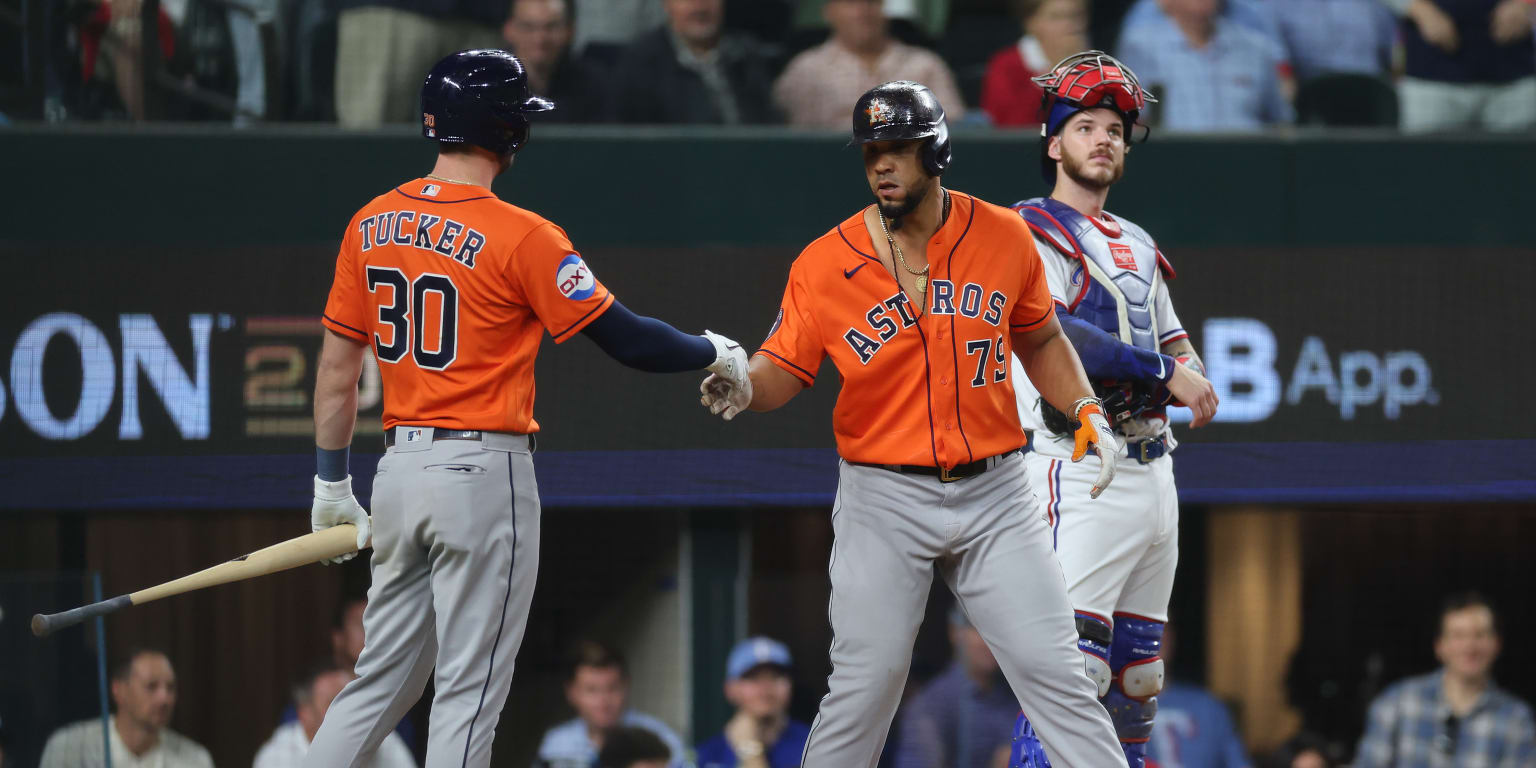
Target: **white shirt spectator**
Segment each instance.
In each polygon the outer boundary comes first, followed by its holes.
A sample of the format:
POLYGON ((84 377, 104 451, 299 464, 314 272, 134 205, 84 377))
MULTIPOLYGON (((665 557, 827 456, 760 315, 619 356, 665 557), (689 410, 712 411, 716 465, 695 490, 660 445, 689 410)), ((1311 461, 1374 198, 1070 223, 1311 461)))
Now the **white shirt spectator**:
MULTIPOLYGON (((113 768, 213 768, 213 761, 205 748, 184 736, 167 728, 160 732, 156 745, 141 755, 134 755, 126 746, 119 735, 115 717, 109 720, 110 761, 113 768)), ((106 768, 101 720, 91 719, 66 726, 53 733, 48 740, 39 764, 41 768, 106 768)))
MULTIPOLYGON (((253 768, 301 768, 310 746, 310 740, 306 738, 300 723, 293 721, 278 726, 270 738, 258 750, 253 763, 253 768)), ((391 732, 384 739, 371 762, 364 764, 372 768, 418 768, 413 755, 397 733, 391 732)))

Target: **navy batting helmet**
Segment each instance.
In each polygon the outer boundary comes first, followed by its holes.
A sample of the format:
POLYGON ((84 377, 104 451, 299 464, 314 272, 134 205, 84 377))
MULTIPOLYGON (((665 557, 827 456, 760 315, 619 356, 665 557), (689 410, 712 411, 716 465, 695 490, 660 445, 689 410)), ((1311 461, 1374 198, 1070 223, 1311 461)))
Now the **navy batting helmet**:
POLYGON ((466 143, 482 147, 499 155, 516 152, 529 138, 528 114, 554 109, 555 103, 533 95, 529 90, 524 66, 515 56, 500 49, 464 50, 450 55, 437 63, 427 75, 421 92, 422 136, 446 143, 466 143))
POLYGON ((1130 140, 1131 130, 1148 103, 1158 101, 1141 85, 1133 72, 1118 60, 1102 51, 1091 50, 1068 56, 1044 74, 1031 79, 1043 89, 1041 156, 1042 174, 1048 183, 1055 183, 1057 163, 1048 156, 1049 140, 1073 114, 1086 109, 1107 108, 1119 114, 1124 125, 1126 139, 1130 140))
POLYGON ((854 107, 851 145, 880 141, 925 139, 920 154, 924 168, 932 175, 939 176, 946 170, 952 159, 951 147, 944 109, 930 90, 917 82, 903 80, 885 83, 868 91, 859 98, 854 107))

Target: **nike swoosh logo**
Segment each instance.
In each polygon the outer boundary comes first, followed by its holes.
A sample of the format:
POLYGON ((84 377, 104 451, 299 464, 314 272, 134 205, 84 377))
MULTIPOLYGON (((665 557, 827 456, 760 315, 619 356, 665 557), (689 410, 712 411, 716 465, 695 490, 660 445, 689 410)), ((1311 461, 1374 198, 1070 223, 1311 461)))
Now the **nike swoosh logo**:
POLYGON ((846 279, 851 279, 853 275, 866 265, 862 263, 850 270, 846 269, 842 271, 846 279))
POLYGON ((734 350, 742 348, 737 344, 726 345, 725 349, 729 351, 730 350, 734 350))
POLYGON ((1161 355, 1159 355, 1159 366, 1158 379, 1160 380, 1164 377, 1165 373, 1165 358, 1161 355))

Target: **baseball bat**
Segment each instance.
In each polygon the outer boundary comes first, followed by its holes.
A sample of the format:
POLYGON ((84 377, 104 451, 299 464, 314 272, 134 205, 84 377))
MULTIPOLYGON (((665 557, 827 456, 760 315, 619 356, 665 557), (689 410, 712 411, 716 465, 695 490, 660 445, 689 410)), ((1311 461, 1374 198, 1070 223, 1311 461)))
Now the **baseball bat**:
POLYGON ((37 614, 32 617, 31 630, 35 636, 42 637, 92 618, 114 612, 120 609, 204 588, 266 575, 321 561, 356 551, 356 526, 343 524, 287 540, 197 572, 145 589, 54 614, 37 614))

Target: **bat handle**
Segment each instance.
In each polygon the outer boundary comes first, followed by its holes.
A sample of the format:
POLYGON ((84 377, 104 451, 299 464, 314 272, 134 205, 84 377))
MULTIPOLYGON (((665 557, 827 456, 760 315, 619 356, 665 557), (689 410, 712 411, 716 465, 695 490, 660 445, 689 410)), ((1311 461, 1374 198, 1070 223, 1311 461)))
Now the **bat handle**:
POLYGON ((133 605, 130 595, 121 595, 116 597, 54 614, 35 614, 31 620, 31 630, 36 637, 45 637, 61 629, 76 625, 88 619, 103 615, 133 605))

